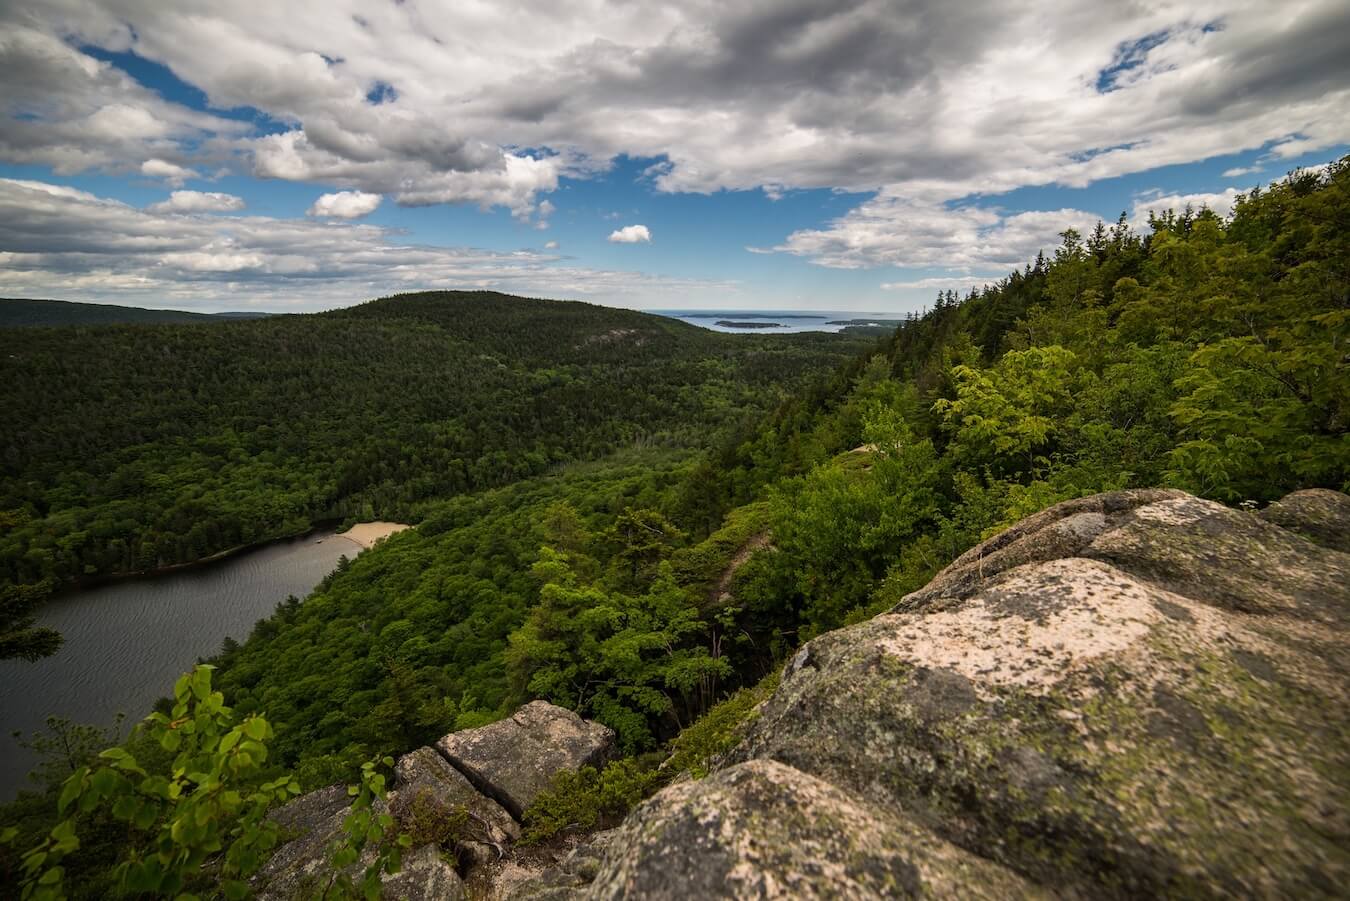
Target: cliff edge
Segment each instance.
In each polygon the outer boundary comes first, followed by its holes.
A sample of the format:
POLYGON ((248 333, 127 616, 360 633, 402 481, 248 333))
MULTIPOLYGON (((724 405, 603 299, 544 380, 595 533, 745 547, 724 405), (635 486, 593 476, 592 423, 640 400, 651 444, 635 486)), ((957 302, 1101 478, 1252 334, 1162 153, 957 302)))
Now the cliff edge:
POLYGON ((805 644, 734 750, 706 780, 673 785, 637 808, 607 841, 599 873, 577 894, 596 898, 754 897, 1337 896, 1350 884, 1350 719, 1347 702, 1347 620, 1350 616, 1350 497, 1331 491, 1300 491, 1257 515, 1170 491, 1124 491, 1060 503, 971 550, 891 612, 805 644))
POLYGON ((618 828, 589 837, 543 872, 513 865, 509 845, 519 834, 516 819, 554 772, 600 762, 613 751, 613 735, 565 711, 536 702, 502 723, 452 736, 402 759, 391 807, 406 826, 430 809, 467 810, 469 828, 456 831, 457 856, 479 874, 465 888, 444 858, 413 857, 426 873, 387 886, 386 896, 540 898, 739 898, 1264 896, 1333 898, 1350 885, 1350 654, 1350 497, 1331 491, 1298 491, 1256 515, 1167 489, 1108 493, 1060 503, 972 549, 888 613, 810 641, 788 663, 779 686, 744 725, 741 740, 703 780, 681 779, 635 808, 618 828))

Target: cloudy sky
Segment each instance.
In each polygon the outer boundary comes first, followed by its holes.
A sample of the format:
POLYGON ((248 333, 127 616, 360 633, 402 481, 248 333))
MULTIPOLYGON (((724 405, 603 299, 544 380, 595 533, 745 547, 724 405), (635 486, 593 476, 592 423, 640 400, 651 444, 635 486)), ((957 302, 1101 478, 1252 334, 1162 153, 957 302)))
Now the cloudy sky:
POLYGON ((987 281, 1058 243, 1057 232, 1186 202, 1225 211, 1238 191, 1344 154, 1350 141, 1350 3, 1340 0, 1174 2, 1074 0, 776 0, 772 2, 589 0, 229 0, 0 0, 0 294, 196 309, 304 310, 344 305, 399 290, 467 286, 648 308, 803 308, 903 312, 927 304, 937 289, 987 281))

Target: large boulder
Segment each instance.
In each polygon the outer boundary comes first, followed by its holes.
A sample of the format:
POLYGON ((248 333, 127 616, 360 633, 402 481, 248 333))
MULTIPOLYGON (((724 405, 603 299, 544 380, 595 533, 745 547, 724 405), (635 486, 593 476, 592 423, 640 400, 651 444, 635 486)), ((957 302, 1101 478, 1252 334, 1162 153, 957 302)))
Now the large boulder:
MULTIPOLYGON (((351 798, 345 785, 334 785, 299 797, 268 815, 282 830, 283 839, 288 837, 253 879, 259 901, 283 901, 317 896, 334 878, 331 860, 333 845, 345 837, 343 823, 350 810, 351 798)), ((463 883, 454 867, 436 844, 425 844, 403 854, 400 872, 382 875, 381 897, 390 901, 456 901, 464 896, 463 883)), ((359 860, 346 869, 345 875, 356 882, 375 860, 379 849, 368 844, 359 860)), ((389 811, 385 802, 376 800, 376 813, 389 811)))
MULTIPOLYGON (((331 848, 344 835, 343 824, 350 810, 351 800, 345 785, 333 785, 298 797, 269 814, 269 818, 279 826, 284 842, 253 878, 260 901, 308 897, 316 888, 327 884, 332 877, 331 848)), ((376 858, 377 848, 367 846, 360 860, 349 868, 348 875, 355 879, 376 858)), ((384 811, 384 802, 378 802, 378 809, 384 811)))
POLYGON ((610 852, 585 896, 600 899, 639 898, 651 901, 720 898, 826 898, 849 899, 937 896, 996 899, 1044 894, 1012 871, 951 844, 892 810, 870 807, 826 782, 782 764, 766 760, 752 760, 697 781, 687 781, 669 787, 633 811, 609 844, 610 852))
POLYGON ((453 733, 439 740, 436 747, 478 790, 496 801, 517 819, 536 797, 550 786, 555 776, 564 771, 574 771, 586 766, 600 767, 613 756, 616 735, 605 726, 584 720, 572 711, 541 701, 536 701, 522 707, 510 717, 482 727, 453 733))
POLYGON ((1251 514, 1172 492, 1130 492, 1087 498, 1053 508, 968 553, 891 613, 812 641, 796 656, 728 762, 773 759, 830 784, 873 811, 899 811, 934 834, 1059 893, 1093 896, 1221 895, 1310 897, 1338 895, 1350 881, 1350 632, 1350 558, 1251 514))
POLYGON ((1326 547, 1350 553, 1350 497, 1343 493, 1326 489, 1309 489, 1292 493, 1262 510, 1260 516, 1267 521, 1303 535, 1326 547))
POLYGON ((434 749, 424 747, 402 756, 395 765, 395 791, 390 794, 389 805, 400 832, 409 833, 417 843, 434 843, 456 851, 462 856, 475 860, 488 860, 504 856, 507 846, 520 837, 520 827, 501 806, 478 791, 434 749))

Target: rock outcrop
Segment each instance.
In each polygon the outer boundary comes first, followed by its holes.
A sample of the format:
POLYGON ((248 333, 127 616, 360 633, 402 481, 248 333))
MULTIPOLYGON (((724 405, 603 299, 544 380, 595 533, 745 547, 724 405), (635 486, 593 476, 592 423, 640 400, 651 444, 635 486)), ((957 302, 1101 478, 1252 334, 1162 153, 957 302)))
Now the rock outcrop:
POLYGON ((1315 542, 1332 549, 1350 553, 1350 497, 1340 492, 1323 489, 1310 489, 1292 493, 1261 511, 1260 516, 1267 521, 1303 535, 1315 542))
MULTIPOLYGON (((383 898, 454 901, 465 896, 464 874, 477 873, 481 885, 496 878, 494 866, 504 860, 521 831, 516 817, 563 771, 601 765, 613 754, 615 739, 612 730, 545 702, 532 702, 499 723, 447 735, 433 748, 424 746, 401 757, 395 764, 393 788, 376 810, 393 814, 396 832, 411 835, 414 847, 404 854, 400 872, 383 877, 383 898)), ((302 796, 270 814, 288 838, 253 880, 260 899, 286 899, 310 896, 329 881, 331 850, 341 836, 351 803, 345 786, 335 785, 302 796)), ((346 874, 355 880, 375 860, 379 850, 370 845, 346 874)), ((565 878, 562 885, 581 884, 579 879, 565 878)))
POLYGON ((999 899, 1037 894, 1036 887, 1008 869, 962 849, 907 820, 870 807, 856 797, 802 771, 771 760, 755 759, 719 771, 702 780, 678 783, 630 815, 609 842, 612 854, 588 889, 587 897, 608 899, 765 898, 870 898, 914 896, 923 890, 952 897, 999 899))
POLYGON ((610 842, 597 877, 575 893, 586 897, 683 898, 692 884, 701 897, 1040 896, 1341 896, 1350 881, 1349 556, 1343 522, 1349 499, 1331 492, 1299 492, 1261 517, 1169 490, 1110 493, 1057 505, 971 550, 887 615, 815 639, 800 650, 732 753, 707 780, 673 785, 635 809, 610 842))
POLYGON ((482 792, 497 801, 517 819, 536 797, 547 788, 557 772, 589 766, 600 767, 614 754, 615 734, 605 726, 584 720, 573 712, 542 701, 526 704, 510 717, 482 727, 450 734, 436 743, 437 750, 482 792))
MULTIPOLYGON (((390 806, 404 828, 430 837, 398 889, 411 897, 459 897, 458 877, 436 850, 455 854, 473 897, 567 899, 974 897, 1344 897, 1350 868, 1350 497, 1327 491, 1300 491, 1256 514, 1164 490, 1115 492, 1058 504, 972 549, 890 612, 808 642, 788 664, 778 687, 744 725, 740 742, 703 780, 680 779, 637 807, 618 827, 532 858, 529 852, 502 855, 518 833, 516 819, 559 770, 600 764, 613 752, 613 733, 563 710, 536 702, 497 724, 449 736, 400 760, 390 806)), ((330 831, 344 801, 327 790, 294 802, 276 817, 330 831)), ((303 874, 317 840, 305 838, 279 852, 268 869, 303 874)))
POLYGON ((463 774, 452 766, 435 749, 423 747, 405 755, 397 761, 395 768, 395 790, 390 793, 389 806, 400 832, 411 834, 416 842, 436 843, 454 851, 458 856, 482 863, 503 857, 507 847, 520 836, 520 826, 499 804, 477 791, 463 774))

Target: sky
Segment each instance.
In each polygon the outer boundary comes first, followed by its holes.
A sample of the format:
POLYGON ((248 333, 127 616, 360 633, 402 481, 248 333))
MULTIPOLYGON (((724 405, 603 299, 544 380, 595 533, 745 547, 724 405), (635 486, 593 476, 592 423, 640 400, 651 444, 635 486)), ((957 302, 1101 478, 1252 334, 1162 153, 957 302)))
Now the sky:
POLYGON ((1350 144, 1350 4, 1342 0, 1118 0, 822 0, 641 2, 637 0, 321 0, 174 0, 0 0, 0 295, 202 310, 317 311, 403 291, 468 287, 649 309, 845 310, 900 314, 929 305, 937 291, 989 283, 1059 243, 1060 232, 1126 216, 1145 230, 1149 209, 1207 206, 1225 214, 1241 191, 1345 155, 1350 144))

